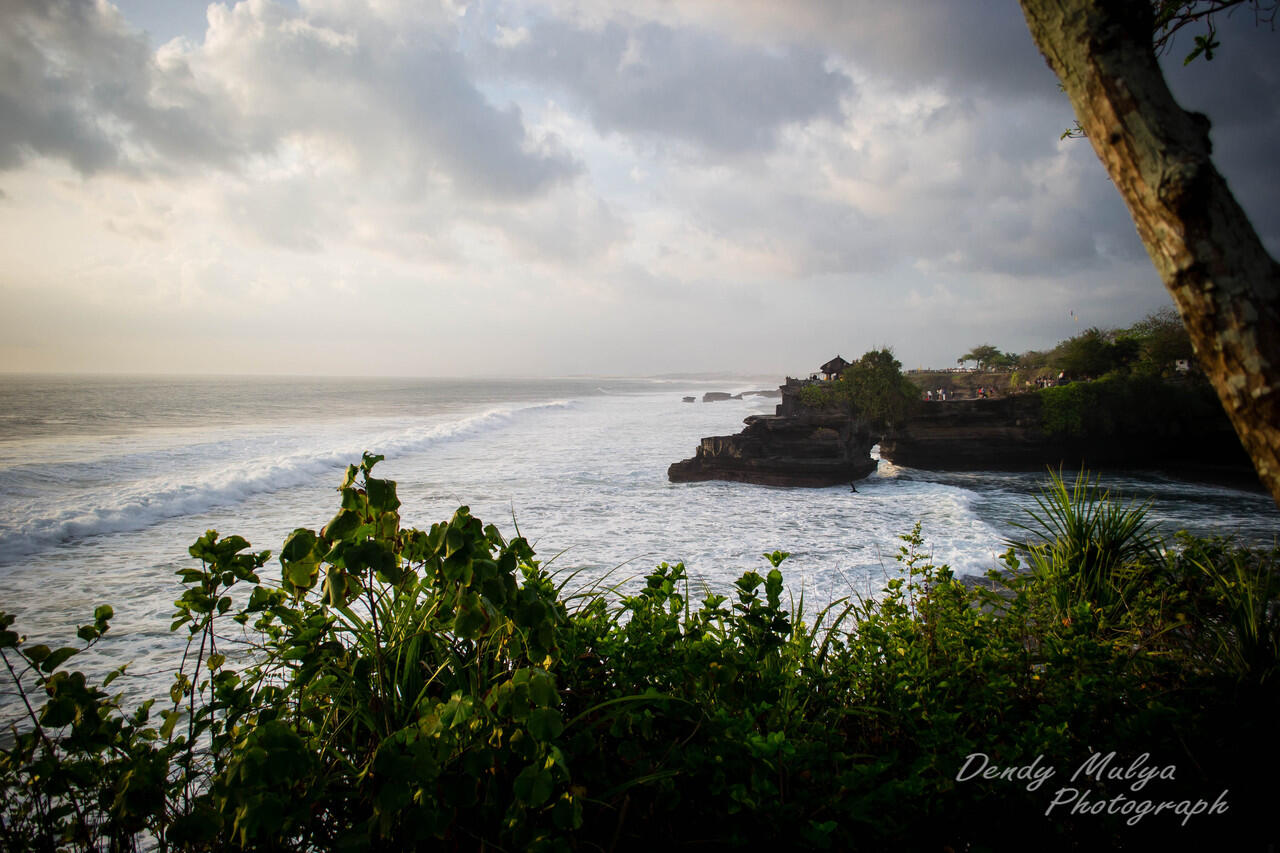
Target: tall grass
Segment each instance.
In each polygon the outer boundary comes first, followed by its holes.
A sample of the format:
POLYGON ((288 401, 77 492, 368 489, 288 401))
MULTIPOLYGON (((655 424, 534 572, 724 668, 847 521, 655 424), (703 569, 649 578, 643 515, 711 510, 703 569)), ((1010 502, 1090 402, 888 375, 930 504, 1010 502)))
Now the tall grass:
POLYGON ((1036 509, 1028 511, 1032 523, 1017 525, 1033 538, 1026 541, 1009 540, 1008 544, 1025 552, 1030 570, 1043 582, 1061 616, 1084 604, 1112 615, 1117 608, 1124 607, 1160 560, 1161 547, 1149 517, 1150 501, 1136 503, 1113 499, 1110 493, 1082 470, 1069 487, 1059 473, 1051 472, 1044 490, 1035 497, 1036 509))

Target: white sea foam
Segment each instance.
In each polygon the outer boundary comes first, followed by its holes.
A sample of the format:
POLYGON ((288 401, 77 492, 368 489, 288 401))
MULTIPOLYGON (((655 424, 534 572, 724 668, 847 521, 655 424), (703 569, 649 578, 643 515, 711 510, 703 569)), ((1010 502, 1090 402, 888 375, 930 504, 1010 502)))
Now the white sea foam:
MULTIPOLYGON (((965 574, 994 568, 1002 537, 1013 533, 1044 475, 979 472, 946 475, 883 464, 872 477, 850 488, 788 489, 733 483, 672 484, 665 479, 668 464, 692 454, 702 436, 736 433, 745 414, 770 411, 774 402, 760 397, 693 407, 680 398, 732 386, 728 381, 575 379, 522 382, 387 381, 371 391, 364 380, 317 380, 299 390, 294 380, 117 383, 104 392, 98 380, 61 383, 57 405, 26 388, 22 405, 6 399, 0 379, 0 410, 46 405, 0 428, 0 608, 19 615, 18 627, 43 641, 64 640, 99 602, 117 606, 112 635, 96 652, 112 663, 137 658, 153 670, 134 690, 162 694, 168 683, 157 648, 169 650, 166 618, 177 594, 173 571, 189 564, 186 546, 207 529, 244 535, 258 548, 276 549, 295 526, 317 527, 333 514, 340 471, 366 450, 387 456, 378 473, 398 480, 404 523, 425 528, 467 503, 477 517, 528 537, 556 571, 583 570, 574 584, 592 582, 622 564, 609 583, 649 571, 659 561, 685 561, 699 598, 703 587, 727 593, 742 571, 766 567, 761 554, 781 548, 793 555, 783 566, 790 592, 813 610, 846 594, 874 595, 900 568, 896 558, 901 539, 919 520, 930 558, 965 574), (49 425, 63 407, 79 413, 64 430, 49 425), (13 426, 39 420, 39 429, 13 426)), ((1156 493, 1155 519, 1202 533, 1228 531, 1266 541, 1280 528, 1280 516, 1266 496, 1126 476, 1107 480, 1119 493, 1156 493)), ((279 576, 274 563, 264 577, 279 576)))
POLYGON ((296 488, 342 469, 366 450, 394 458, 413 455, 447 442, 474 439, 508 427, 521 418, 548 411, 572 409, 573 401, 562 400, 521 407, 496 407, 457 420, 426 427, 412 426, 370 435, 355 442, 328 434, 317 444, 294 442, 281 449, 281 437, 271 434, 221 442, 206 442, 177 451, 167 448, 78 463, 64 463, 43 468, 33 463, 0 471, 0 485, 6 496, 0 527, 0 565, 10 564, 49 546, 98 535, 140 530, 165 519, 197 515, 215 508, 236 505, 254 496, 296 488))

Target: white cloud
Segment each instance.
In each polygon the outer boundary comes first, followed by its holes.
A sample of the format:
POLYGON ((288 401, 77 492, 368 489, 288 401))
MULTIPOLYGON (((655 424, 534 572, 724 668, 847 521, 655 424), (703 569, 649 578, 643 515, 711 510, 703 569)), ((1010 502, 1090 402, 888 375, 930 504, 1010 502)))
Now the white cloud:
MULTIPOLYGON (((480 0, 469 5, 411 0, 258 0, 210 5, 203 31, 155 46, 106 1, 12 0, 0 9, 0 295, 6 306, 0 357, 10 369, 84 368, 368 372, 633 372, 703 369, 805 370, 815 356, 892 344, 905 363, 947 364, 978 340, 1021 350, 1073 332, 1071 310, 1099 325, 1129 321, 1166 300, 1126 214, 1086 143, 1057 140, 1071 113, 1031 44, 1015 2, 881 4, 802 0, 793 3, 642 0, 623 6, 575 0, 480 0), (343 332, 354 316, 377 333, 358 346, 343 332)), ((1202 76, 1185 77, 1187 91, 1218 111, 1214 145, 1269 243, 1277 246, 1274 149, 1280 125, 1278 54, 1250 31, 1202 76)))

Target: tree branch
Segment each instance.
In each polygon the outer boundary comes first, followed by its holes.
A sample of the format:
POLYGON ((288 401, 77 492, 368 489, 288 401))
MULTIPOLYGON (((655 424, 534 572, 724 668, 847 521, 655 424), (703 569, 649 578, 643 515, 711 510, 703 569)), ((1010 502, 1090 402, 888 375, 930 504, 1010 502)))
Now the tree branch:
POLYGON ((1198 356, 1264 485, 1280 506, 1280 265, 1271 257, 1210 159, 1209 122, 1204 116, 1182 110, 1171 96, 1152 47, 1153 7, 1093 0, 1020 0, 1032 36, 1063 85, 1082 127, 1131 213, 1141 239, 1175 303, 1198 356))

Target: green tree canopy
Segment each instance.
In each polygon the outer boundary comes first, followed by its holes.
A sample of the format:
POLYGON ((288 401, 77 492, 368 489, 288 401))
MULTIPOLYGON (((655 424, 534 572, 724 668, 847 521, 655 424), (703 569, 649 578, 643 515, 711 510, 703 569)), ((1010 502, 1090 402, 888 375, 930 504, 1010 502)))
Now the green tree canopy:
POLYGON ((839 379, 806 388, 800 397, 807 405, 820 406, 839 405, 848 406, 852 413, 870 422, 874 427, 884 428, 902 421, 919 398, 919 389, 901 373, 901 364, 887 348, 867 352, 843 371, 839 379))
POLYGON ((1195 359, 1189 335, 1176 311, 1171 307, 1166 307, 1151 314, 1128 329, 1127 334, 1140 342, 1139 358, 1135 366, 1140 372, 1158 375, 1169 373, 1177 360, 1184 359, 1190 361, 1195 359))
POLYGON ((985 344, 975 347, 968 352, 957 359, 958 365, 968 361, 973 361, 977 362, 979 369, 983 369, 991 365, 993 361, 1000 359, 1003 355, 999 349, 989 344, 985 344))
MULTIPOLYGON (((1111 372, 1132 373, 1157 376, 1172 374, 1176 360, 1193 358, 1190 338, 1175 311, 1165 307, 1127 328, 1106 330, 1094 327, 1060 343, 1051 351, 1043 356, 1043 364, 1036 365, 1064 371, 1073 378, 1096 378, 1111 372)), ((1025 359, 1022 366, 1030 367, 1025 359)))
POLYGON ((1117 367, 1118 354, 1108 333, 1096 327, 1091 327, 1083 332, 1059 344, 1054 352, 1056 364, 1072 378, 1099 377, 1117 367))

